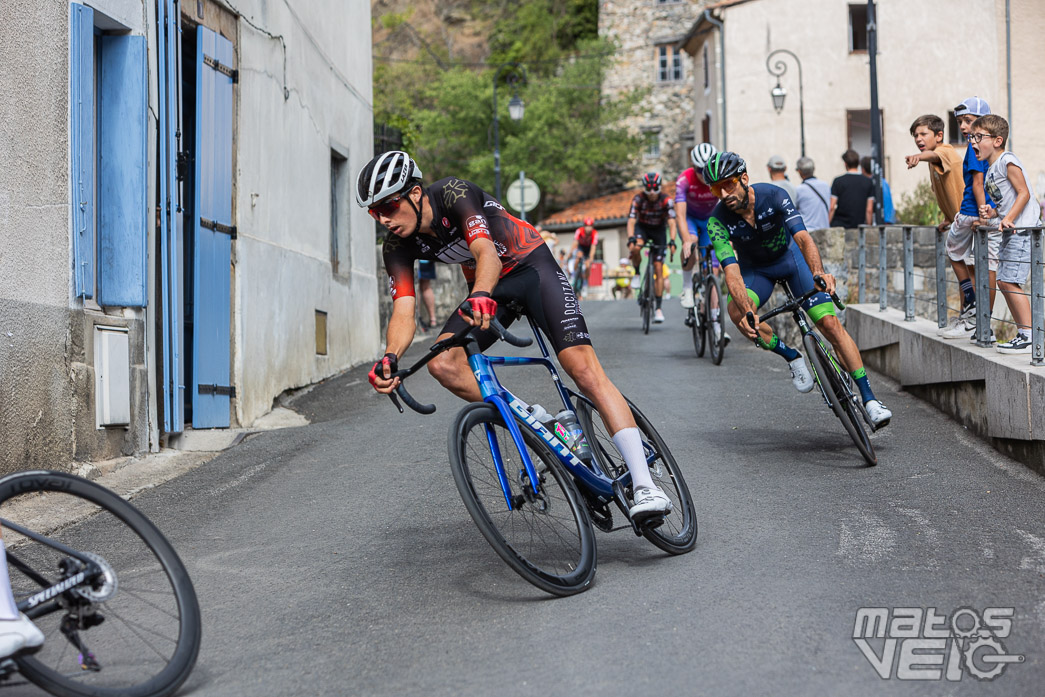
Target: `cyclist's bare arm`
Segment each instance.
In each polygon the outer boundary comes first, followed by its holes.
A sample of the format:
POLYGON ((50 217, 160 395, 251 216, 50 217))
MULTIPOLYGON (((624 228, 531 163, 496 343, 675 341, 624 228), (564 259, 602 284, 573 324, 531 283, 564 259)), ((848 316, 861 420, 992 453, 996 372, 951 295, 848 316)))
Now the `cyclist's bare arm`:
POLYGON ((635 231, 636 219, 633 217, 629 217, 627 221, 627 237, 630 238, 635 235, 635 231))
POLYGON ((749 312, 755 316, 755 328, 751 328, 746 321, 738 322, 738 328, 749 338, 754 340, 758 326, 758 319, 757 310, 751 302, 738 264, 730 264, 725 266, 723 272, 727 289, 731 297, 731 303, 739 311, 736 317, 744 317, 749 312))
MULTIPOLYGON (((481 292, 491 293, 498 282, 503 265, 499 257, 497 249, 492 240, 486 237, 478 237, 469 244, 469 249, 476 261, 475 282, 472 288, 472 293, 481 292)), ((484 330, 489 328, 489 318, 484 320, 477 312, 472 318, 464 317, 472 324, 479 325, 484 330)))
MULTIPOLYGON (((393 300, 393 307, 386 334, 386 354, 391 353, 399 357, 403 355, 412 342, 416 328, 415 312, 416 308, 416 298, 412 296, 403 296, 393 300)), ((386 394, 390 393, 399 385, 399 379, 389 380, 382 374, 376 374, 373 382, 376 391, 386 394)))
POLYGON ((822 276, 827 286, 826 291, 830 294, 835 292, 835 279, 831 274, 827 274, 824 270, 817 246, 809 233, 805 230, 801 230, 794 235, 795 242, 799 247, 811 271, 814 276, 822 276))

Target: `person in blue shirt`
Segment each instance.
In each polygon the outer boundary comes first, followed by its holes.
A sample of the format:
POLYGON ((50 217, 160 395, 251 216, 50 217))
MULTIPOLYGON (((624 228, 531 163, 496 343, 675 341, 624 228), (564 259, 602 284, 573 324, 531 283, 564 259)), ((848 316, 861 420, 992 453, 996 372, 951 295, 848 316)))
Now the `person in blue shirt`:
POLYGON ((813 390, 814 382, 801 354, 785 344, 768 325, 759 325, 757 311, 770 297, 777 281, 785 282, 796 297, 814 289, 814 275, 822 276, 827 290, 814 294, 803 306, 811 320, 834 347, 841 362, 853 377, 871 421, 878 427, 887 425, 893 413, 873 395, 857 346, 836 316, 830 295, 835 290, 835 279, 824 270, 818 249, 794 203, 783 189, 769 184, 750 184, 745 161, 733 152, 722 152, 712 157, 705 166, 704 178, 719 201, 708 220, 708 230, 722 267, 729 295, 728 312, 738 329, 764 349, 780 355, 788 362, 795 387, 802 392, 813 390), (746 321, 749 311, 755 317, 754 328, 746 321))
MULTIPOLYGON (((883 224, 892 224, 896 222, 894 206, 890 188, 883 175, 881 179, 883 200, 882 204, 883 224)), ((869 178, 872 178, 871 158, 865 155, 860 161, 862 173, 869 178)))

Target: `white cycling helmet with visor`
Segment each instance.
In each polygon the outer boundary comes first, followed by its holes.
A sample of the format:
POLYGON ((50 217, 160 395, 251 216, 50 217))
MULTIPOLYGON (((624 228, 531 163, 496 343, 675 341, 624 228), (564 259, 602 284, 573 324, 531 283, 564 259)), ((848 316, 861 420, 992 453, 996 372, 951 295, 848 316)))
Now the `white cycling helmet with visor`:
POLYGON ((421 170, 408 154, 402 151, 390 151, 378 155, 365 165, 358 175, 356 189, 356 202, 361 207, 367 208, 387 198, 406 191, 419 184, 422 177, 421 170))

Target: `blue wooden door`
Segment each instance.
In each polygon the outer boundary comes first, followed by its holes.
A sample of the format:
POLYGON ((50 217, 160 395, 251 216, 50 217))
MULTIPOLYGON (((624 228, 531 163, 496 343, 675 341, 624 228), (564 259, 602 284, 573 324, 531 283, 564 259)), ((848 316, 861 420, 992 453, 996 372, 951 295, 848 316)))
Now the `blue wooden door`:
POLYGON ((159 250, 161 293, 160 303, 162 372, 162 407, 164 432, 178 433, 184 430, 184 372, 182 360, 183 314, 182 265, 183 255, 180 192, 177 179, 177 129, 180 107, 178 91, 181 75, 179 60, 180 26, 175 0, 157 0, 158 23, 157 40, 159 108, 158 150, 160 239, 159 250))
POLYGON ((231 241, 236 236, 232 218, 232 120, 233 86, 235 77, 233 47, 230 41, 201 25, 197 30, 196 120, 194 254, 192 377, 192 420, 194 428, 228 427, 230 423, 230 399, 234 392, 230 378, 231 341, 230 328, 231 241))

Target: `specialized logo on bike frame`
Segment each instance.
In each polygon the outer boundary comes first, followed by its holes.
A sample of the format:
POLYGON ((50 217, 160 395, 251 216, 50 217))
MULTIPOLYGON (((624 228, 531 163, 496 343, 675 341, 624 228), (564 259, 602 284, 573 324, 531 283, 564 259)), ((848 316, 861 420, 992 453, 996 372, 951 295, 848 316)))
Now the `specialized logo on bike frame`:
POLYGON ((451 179, 443 186, 443 202, 446 207, 451 207, 459 200, 467 195, 467 186, 464 181, 457 179, 451 179))
POLYGON ((872 608, 858 608, 853 631, 853 641, 882 679, 896 678, 900 680, 935 680, 960 681, 965 673, 980 681, 990 681, 1001 675, 1008 664, 1025 662, 1025 655, 1009 654, 1001 640, 1010 637, 1014 608, 986 607, 981 614, 969 607, 958 608, 950 616, 938 613, 936 608, 872 608))

